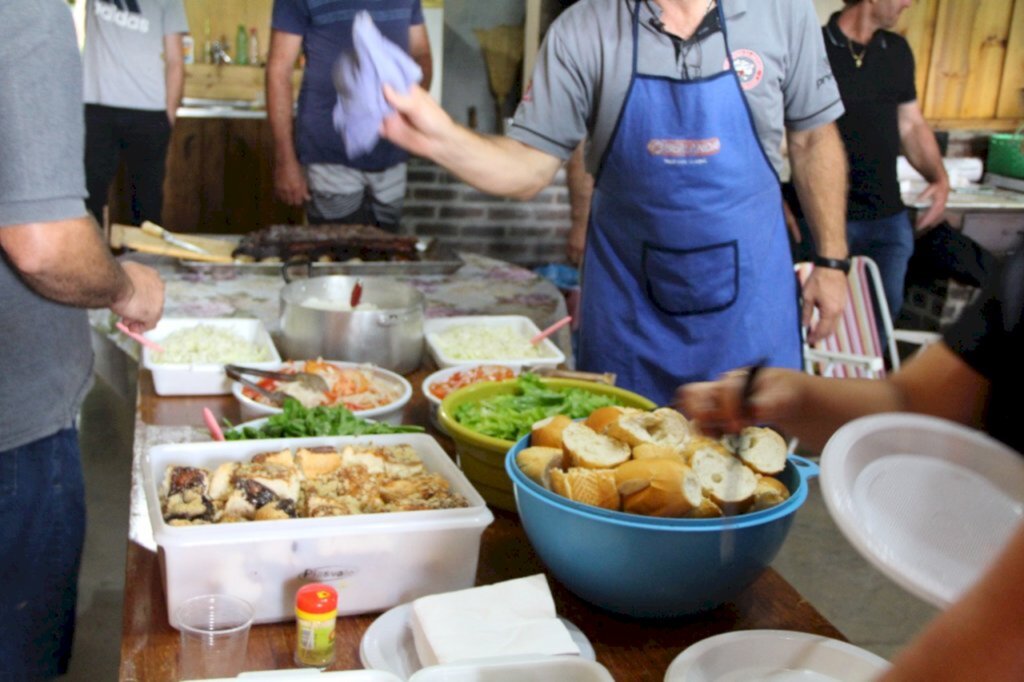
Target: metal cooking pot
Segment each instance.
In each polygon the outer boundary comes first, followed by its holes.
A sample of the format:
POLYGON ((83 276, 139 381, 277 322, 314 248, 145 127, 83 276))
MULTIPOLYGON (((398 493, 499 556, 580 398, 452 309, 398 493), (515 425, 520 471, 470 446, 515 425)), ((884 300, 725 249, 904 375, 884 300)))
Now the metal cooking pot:
POLYGON ((418 369, 422 360, 423 340, 424 297, 416 288, 385 277, 361 277, 333 275, 292 281, 281 289, 281 336, 279 344, 284 356, 291 359, 310 359, 320 357, 327 359, 372 363, 403 375, 418 369), (362 282, 361 304, 375 307, 368 309, 347 309, 356 281, 362 282))

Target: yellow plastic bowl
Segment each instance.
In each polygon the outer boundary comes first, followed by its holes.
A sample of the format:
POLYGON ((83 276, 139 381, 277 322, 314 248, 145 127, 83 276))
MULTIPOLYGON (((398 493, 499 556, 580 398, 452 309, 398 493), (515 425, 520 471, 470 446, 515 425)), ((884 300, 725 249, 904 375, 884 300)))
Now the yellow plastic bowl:
MULTIPOLYGON (((454 415, 458 407, 467 403, 477 402, 498 395, 515 393, 517 385, 516 379, 499 382, 485 382, 471 385, 452 392, 442 400, 438 413, 438 418, 443 428, 453 439, 460 467, 484 499, 492 506, 511 511, 516 510, 512 484, 505 470, 504 461, 506 453, 515 445, 515 441, 501 439, 485 435, 470 429, 456 421, 454 415)), ((569 379, 546 378, 541 380, 546 386, 557 389, 577 388, 601 395, 613 396, 624 406, 650 410, 656 407, 654 402, 636 393, 615 386, 569 379)))

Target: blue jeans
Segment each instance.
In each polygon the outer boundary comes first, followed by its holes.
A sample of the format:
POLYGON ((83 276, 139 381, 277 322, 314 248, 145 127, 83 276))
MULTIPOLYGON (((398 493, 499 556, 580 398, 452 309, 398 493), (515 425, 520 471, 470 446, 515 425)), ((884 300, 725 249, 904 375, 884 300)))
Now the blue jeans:
POLYGON ((77 430, 70 428, 29 444, 0 453, 0 681, 9 682, 48 679, 66 672, 73 640, 78 576, 85 532, 85 510, 84 485, 77 430))
POLYGON ((905 280, 908 263, 913 253, 914 245, 914 233, 907 211, 902 211, 889 217, 874 220, 858 221, 851 221, 847 223, 848 242, 851 255, 869 256, 878 266, 891 317, 896 320, 903 305, 905 280))
MULTIPOLYGON (((913 253, 914 245, 914 235, 908 212, 902 211, 894 215, 879 219, 847 222, 847 238, 850 254, 870 257, 878 266, 890 314, 894 321, 898 317, 904 298, 904 287, 908 263, 913 253)), ((803 241, 794 247, 794 260, 810 260, 814 252, 814 244, 806 220, 799 221, 803 241)))

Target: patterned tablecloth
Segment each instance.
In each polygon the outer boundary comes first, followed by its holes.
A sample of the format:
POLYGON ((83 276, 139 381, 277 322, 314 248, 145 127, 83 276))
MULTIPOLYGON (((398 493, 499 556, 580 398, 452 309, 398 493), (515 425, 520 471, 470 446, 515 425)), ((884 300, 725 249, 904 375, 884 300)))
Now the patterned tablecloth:
MULTIPOLYGON (((566 315, 566 301, 553 282, 519 266, 469 253, 461 253, 465 265, 453 274, 396 278, 417 287, 426 297, 426 317, 446 317, 462 315, 526 315, 542 329, 566 315)), ((132 259, 156 267, 164 278, 166 289, 164 317, 171 318, 255 317, 262 320, 272 335, 279 330, 280 299, 279 292, 285 282, 276 271, 216 266, 185 267, 170 259, 133 255, 132 259)), ((130 539, 150 549, 155 548, 141 475, 142 454, 154 445, 209 440, 206 430, 187 426, 154 426, 140 422, 136 423, 130 510, 130 539)), ((113 328, 118 318, 105 310, 94 310, 89 314, 93 328, 135 359, 139 359, 139 345, 113 328)), ((566 354, 568 366, 573 366, 569 328, 563 328, 551 338, 566 354)))
MULTIPOLYGON (((426 299, 426 318, 465 315, 526 315, 542 329, 564 317, 567 309, 564 297, 551 281, 519 266, 471 253, 460 253, 464 265, 453 274, 395 277, 420 289, 426 299)), ((186 267, 171 259, 133 256, 133 258, 157 268, 166 282, 165 318, 255 317, 261 319, 272 335, 280 329, 280 308, 279 291, 285 283, 277 270, 263 270, 243 267, 205 266, 186 267)), ((138 360, 138 345, 115 330, 113 325, 118 319, 108 311, 91 311, 92 326, 138 360)), ((566 354, 568 367, 572 367, 570 332, 564 327, 551 338, 566 354)))

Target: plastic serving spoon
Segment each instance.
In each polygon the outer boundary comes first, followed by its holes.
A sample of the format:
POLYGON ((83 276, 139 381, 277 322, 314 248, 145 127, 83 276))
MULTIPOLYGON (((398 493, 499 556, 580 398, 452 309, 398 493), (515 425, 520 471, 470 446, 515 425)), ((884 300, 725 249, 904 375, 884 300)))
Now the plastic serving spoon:
POLYGON ((563 327, 571 321, 572 317, 567 315, 534 336, 530 339, 530 343, 535 346, 542 342, 546 338, 563 327))
POLYGON ((209 407, 203 407, 203 413, 204 421, 212 437, 216 441, 224 441, 225 437, 222 430, 217 422, 215 417, 209 407))
POLYGON ((115 325, 116 328, 124 334, 155 352, 163 353, 165 348, 141 334, 131 331, 122 321, 118 321, 115 325))

